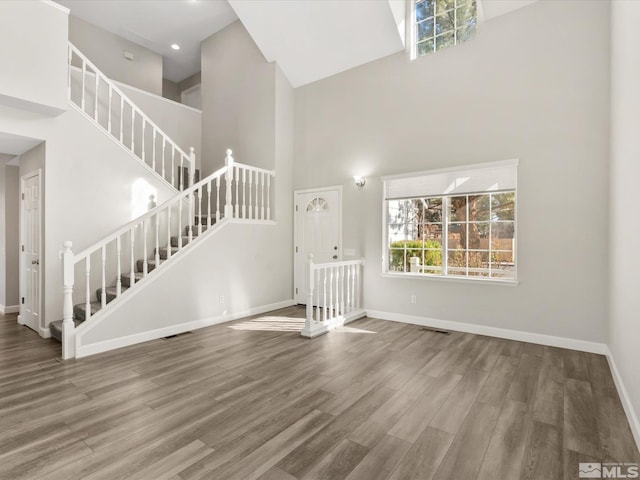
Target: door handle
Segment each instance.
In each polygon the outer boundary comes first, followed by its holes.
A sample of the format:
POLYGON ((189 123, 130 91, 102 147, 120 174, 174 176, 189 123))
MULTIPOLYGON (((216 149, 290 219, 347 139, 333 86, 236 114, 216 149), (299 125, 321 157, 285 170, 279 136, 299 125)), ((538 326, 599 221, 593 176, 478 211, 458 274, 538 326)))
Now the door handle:
POLYGON ((337 255, 333 255, 333 257, 332 257, 335 261, 336 259, 337 261, 338 257, 337 255))
POLYGON ((32 260, 32 265, 39 265, 39 260, 32 260))

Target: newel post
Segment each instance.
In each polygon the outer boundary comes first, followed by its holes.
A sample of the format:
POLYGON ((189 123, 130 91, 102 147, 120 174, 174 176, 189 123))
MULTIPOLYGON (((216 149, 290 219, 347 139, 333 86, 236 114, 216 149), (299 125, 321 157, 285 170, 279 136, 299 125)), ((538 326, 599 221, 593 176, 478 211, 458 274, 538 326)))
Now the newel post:
POLYGON ((314 283, 314 271, 313 254, 309 254, 308 258, 309 270, 309 280, 307 292, 306 314, 305 325, 302 331, 302 336, 311 338, 313 335, 312 331, 313 315, 313 295, 315 286, 314 283))
POLYGON ((74 255, 71 249, 72 245, 72 241, 65 241, 63 245, 64 249, 62 254, 63 266, 63 289, 64 293, 63 308, 62 341, 63 350, 61 358, 66 359, 75 357, 75 326, 73 318, 73 297, 74 275, 74 255))
POLYGON ((232 192, 234 162, 231 149, 227 149, 226 153, 227 155, 225 161, 226 169, 225 179, 226 177, 226 199, 224 213, 225 218, 229 218, 233 217, 232 192))

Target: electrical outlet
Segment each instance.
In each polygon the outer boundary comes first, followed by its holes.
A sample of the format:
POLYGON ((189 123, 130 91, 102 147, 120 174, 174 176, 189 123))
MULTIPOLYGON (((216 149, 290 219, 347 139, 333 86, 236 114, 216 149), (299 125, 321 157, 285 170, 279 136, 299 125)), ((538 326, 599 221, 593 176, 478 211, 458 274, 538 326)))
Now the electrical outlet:
POLYGON ((225 302, 225 297, 223 296, 219 296, 219 302, 220 304, 224 304, 225 302))
POLYGON ((412 294, 411 297, 411 302, 412 304, 416 304, 417 302, 417 296, 414 294, 412 294))

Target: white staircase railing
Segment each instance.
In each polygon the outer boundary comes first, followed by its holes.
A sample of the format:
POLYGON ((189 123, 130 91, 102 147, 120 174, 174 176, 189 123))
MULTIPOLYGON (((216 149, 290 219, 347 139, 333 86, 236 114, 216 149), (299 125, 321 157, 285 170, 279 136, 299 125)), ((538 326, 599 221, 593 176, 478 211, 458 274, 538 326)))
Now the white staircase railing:
POLYGON ((156 270, 162 270, 164 264, 206 233, 215 230, 215 226, 222 220, 246 221, 259 223, 272 221, 271 212, 271 177, 275 177, 275 172, 233 162, 232 151, 228 149, 225 166, 141 216, 126 224, 82 252, 73 254, 71 241, 64 242, 63 258, 63 281, 64 295, 62 331, 63 359, 75 357, 75 336, 74 311, 77 306, 84 310, 84 321, 104 315, 108 308, 109 295, 115 301, 123 295, 130 295, 134 286, 143 281, 156 270), (80 304, 74 307, 73 297, 76 274, 84 277, 81 283, 84 295, 80 304), (97 302, 92 302, 92 294, 98 286, 97 302), (115 277, 115 284, 108 287, 106 279, 115 277), (92 309, 100 311, 92 315, 92 309))
POLYGON ((302 336, 311 338, 323 334, 336 327, 366 315, 362 306, 362 272, 364 265, 364 259, 349 261, 314 264, 312 255, 310 254, 305 326, 302 331, 302 336))
POLYGON ((69 43, 68 58, 68 96, 70 101, 81 111, 95 122, 102 130, 128 150, 146 166, 160 176, 174 188, 181 191, 189 185, 187 176, 195 167, 195 157, 193 147, 188 154, 179 146, 139 108, 128 98, 126 94, 71 43, 69 43))

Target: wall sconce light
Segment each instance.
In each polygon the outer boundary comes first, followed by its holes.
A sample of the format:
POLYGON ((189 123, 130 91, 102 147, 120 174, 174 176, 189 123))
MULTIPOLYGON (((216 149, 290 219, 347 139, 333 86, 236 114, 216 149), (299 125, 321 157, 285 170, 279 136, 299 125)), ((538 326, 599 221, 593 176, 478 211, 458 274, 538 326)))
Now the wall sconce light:
POLYGON ((364 177, 362 176, 354 176, 354 182, 358 189, 362 189, 365 185, 366 181, 364 177))

